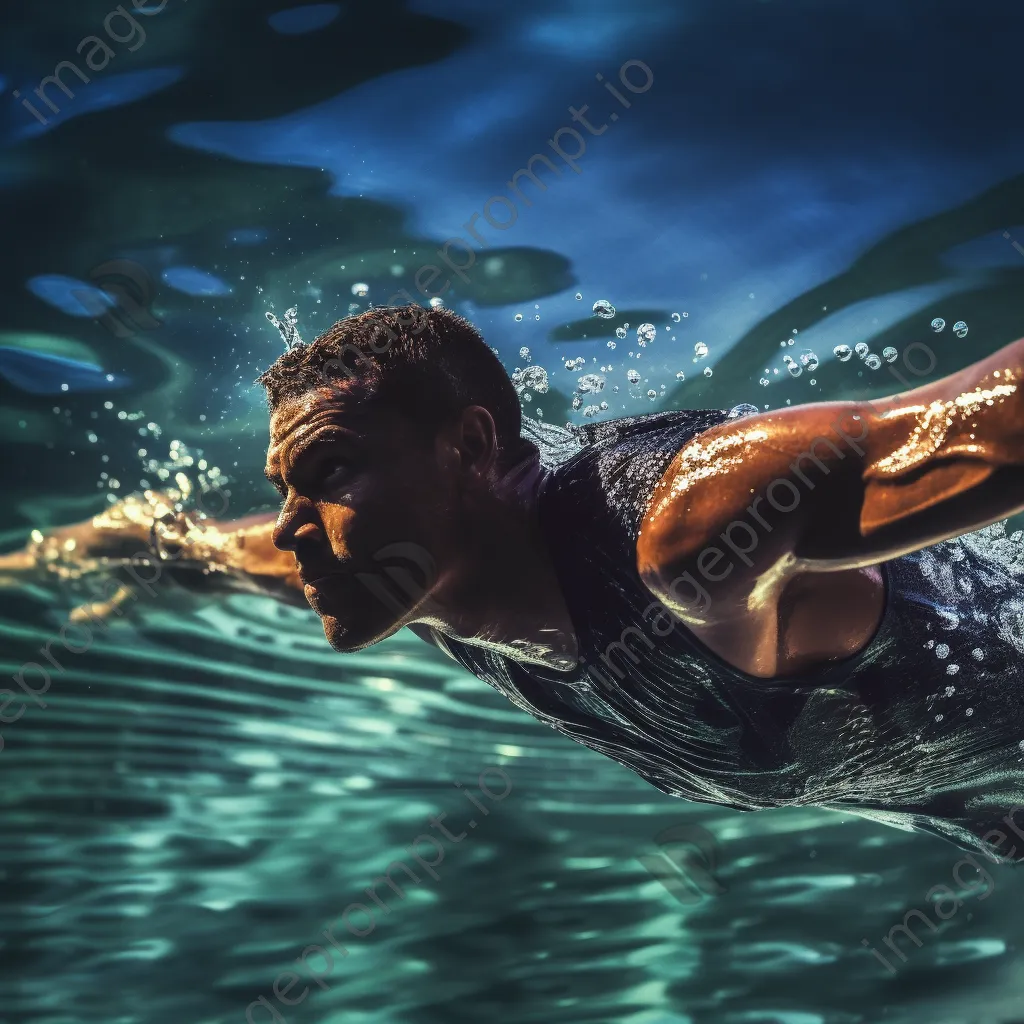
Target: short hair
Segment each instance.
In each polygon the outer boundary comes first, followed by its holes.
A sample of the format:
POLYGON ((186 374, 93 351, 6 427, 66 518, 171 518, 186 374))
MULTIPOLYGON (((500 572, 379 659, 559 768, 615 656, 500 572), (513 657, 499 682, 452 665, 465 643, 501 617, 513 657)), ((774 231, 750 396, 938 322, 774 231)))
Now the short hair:
POLYGON ((537 451, 536 446, 521 437, 522 411, 518 394, 499 358, 469 321, 444 307, 426 309, 413 303, 407 306, 377 307, 339 321, 309 344, 300 342, 285 352, 256 380, 266 389, 268 404, 272 410, 283 400, 321 388, 353 386, 362 400, 392 408, 433 432, 453 421, 469 406, 478 405, 488 409, 495 423, 501 470, 506 470, 537 451))

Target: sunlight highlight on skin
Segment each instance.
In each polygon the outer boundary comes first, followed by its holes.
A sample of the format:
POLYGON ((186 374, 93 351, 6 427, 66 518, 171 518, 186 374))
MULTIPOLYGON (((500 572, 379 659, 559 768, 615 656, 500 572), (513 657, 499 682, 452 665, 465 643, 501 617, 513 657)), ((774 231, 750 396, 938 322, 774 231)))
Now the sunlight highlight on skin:
MULTIPOLYGON (((1001 402, 1018 391, 1016 384, 1006 383, 984 390, 980 386, 973 392, 967 392, 947 401, 934 401, 928 405, 901 409, 900 414, 913 412, 919 416, 919 421, 907 442, 887 456, 877 461, 872 468, 879 474, 893 475, 905 472, 925 462, 937 453, 944 444, 950 429, 956 422, 963 422, 973 416, 985 405, 993 406, 997 399, 1001 402)), ((972 444, 964 446, 965 451, 974 453, 980 450, 980 446, 972 444)), ((1006 380, 1014 380, 1013 374, 1006 370, 1006 380)))
POLYGON ((723 475, 731 469, 743 464, 746 446, 754 443, 767 441, 769 434, 763 427, 740 432, 727 434, 706 442, 695 442, 684 448, 680 456, 679 468, 666 492, 659 495, 651 510, 648 518, 652 520, 658 517, 668 505, 701 480, 723 475))

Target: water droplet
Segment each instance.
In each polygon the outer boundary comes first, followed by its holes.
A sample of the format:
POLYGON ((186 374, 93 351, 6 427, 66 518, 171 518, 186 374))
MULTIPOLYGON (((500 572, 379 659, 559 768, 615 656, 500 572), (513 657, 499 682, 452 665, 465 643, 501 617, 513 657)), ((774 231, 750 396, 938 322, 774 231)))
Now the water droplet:
POLYGON ((881 353, 886 362, 891 363, 897 359, 898 353, 896 349, 891 346, 886 346, 881 353))
POLYGON ((834 355, 839 361, 844 362, 848 361, 852 355, 852 350, 848 345, 842 344, 834 346, 833 353, 834 355))
POLYGON ((583 296, 582 297, 582 293, 578 292, 575 295, 575 299, 578 300, 582 300, 583 296))
POLYGON ((443 299, 439 296, 433 296, 429 301, 429 305, 433 308, 441 308, 444 304, 443 299))
POLYGON ((954 332, 958 338, 962 338, 966 336, 968 332, 968 325, 963 321, 959 321, 952 326, 954 332))
POLYGON ((518 322, 522 321, 523 317, 524 316, 520 313, 516 313, 518 314, 515 314, 514 320, 518 322))
POLYGON ((361 282, 351 285, 351 293, 355 296, 360 298, 368 296, 369 286, 361 282))
POLYGON ((960 665, 953 663, 947 665, 946 670, 947 674, 954 675, 959 672, 960 665))
POLYGON ((607 300, 602 299, 595 302, 593 306, 593 314, 601 318, 613 318, 616 314, 615 307, 607 300))
POLYGON ((606 383, 606 378, 597 374, 587 374, 579 378, 577 390, 582 394, 602 391, 606 383))
POLYGON ((937 317, 931 321, 931 326, 933 330, 937 333, 942 331, 946 325, 944 319, 937 317))
POLYGON ((972 650, 971 654, 977 661, 981 661, 984 659, 985 653, 983 649, 979 647, 972 650))
POLYGON ((942 659, 948 657, 950 650, 949 645, 943 643, 935 645, 935 653, 937 658, 942 659))
POLYGON ((757 406, 747 403, 741 403, 730 410, 728 414, 728 418, 733 419, 757 413, 759 411, 757 406))

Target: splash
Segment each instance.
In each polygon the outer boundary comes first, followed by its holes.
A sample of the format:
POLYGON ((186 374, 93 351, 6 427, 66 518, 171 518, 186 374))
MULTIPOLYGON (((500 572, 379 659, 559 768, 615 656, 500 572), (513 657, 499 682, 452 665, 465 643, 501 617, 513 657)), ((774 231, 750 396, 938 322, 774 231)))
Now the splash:
POLYGON ((297 307, 290 307, 283 315, 283 319, 279 319, 272 311, 265 312, 266 319, 277 328, 281 335, 287 352, 305 343, 298 334, 297 325, 298 316, 297 307))

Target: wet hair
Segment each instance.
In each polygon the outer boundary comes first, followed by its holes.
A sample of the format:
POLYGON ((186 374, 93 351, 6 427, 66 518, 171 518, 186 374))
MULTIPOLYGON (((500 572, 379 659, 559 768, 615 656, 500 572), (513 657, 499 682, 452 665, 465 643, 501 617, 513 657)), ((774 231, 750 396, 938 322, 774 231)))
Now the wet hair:
POLYGON ((391 408, 435 434, 441 426, 452 422, 469 406, 478 405, 488 409, 495 423, 499 452, 498 467, 505 471, 536 452, 536 446, 521 437, 522 415, 519 397, 501 361, 470 322, 444 307, 428 309, 415 305, 375 308, 339 321, 310 343, 299 343, 287 350, 257 380, 266 390, 271 411, 284 400, 329 386, 351 393, 359 401, 391 408))

